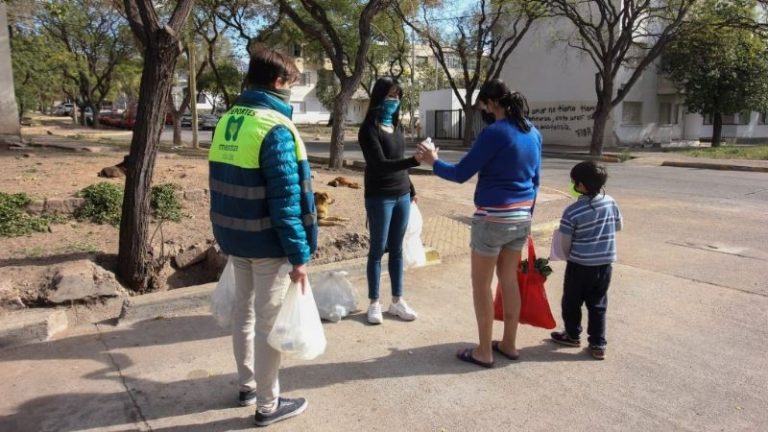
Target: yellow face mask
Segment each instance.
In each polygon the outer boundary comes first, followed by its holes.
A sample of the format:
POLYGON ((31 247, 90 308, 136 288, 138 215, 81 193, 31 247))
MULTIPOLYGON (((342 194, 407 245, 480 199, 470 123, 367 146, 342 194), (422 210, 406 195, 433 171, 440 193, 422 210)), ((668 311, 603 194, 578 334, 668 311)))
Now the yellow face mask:
POLYGON ((571 179, 569 187, 569 192, 572 197, 576 199, 577 199, 583 194, 575 189, 576 185, 575 184, 571 179))

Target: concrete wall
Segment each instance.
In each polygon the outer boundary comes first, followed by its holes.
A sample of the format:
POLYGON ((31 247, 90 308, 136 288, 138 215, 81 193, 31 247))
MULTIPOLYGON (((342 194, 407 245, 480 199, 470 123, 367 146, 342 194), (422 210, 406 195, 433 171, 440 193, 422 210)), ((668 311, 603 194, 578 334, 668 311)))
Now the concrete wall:
MULTIPOLYGON (((542 133, 545 144, 585 146, 589 144, 591 138, 592 121, 588 117, 594 110, 596 99, 594 87, 595 67, 587 56, 555 40, 568 38, 570 24, 563 19, 549 19, 541 21, 530 30, 510 57, 502 69, 501 78, 514 91, 519 91, 528 99, 533 120, 542 133)), ((606 134, 608 139, 612 139, 612 134, 606 134)))
POLYGON ((0 1, 0 136, 18 136, 20 132, 20 127, 18 115, 18 110, 15 98, 14 85, 10 52, 10 44, 6 11, 6 5, 0 1))

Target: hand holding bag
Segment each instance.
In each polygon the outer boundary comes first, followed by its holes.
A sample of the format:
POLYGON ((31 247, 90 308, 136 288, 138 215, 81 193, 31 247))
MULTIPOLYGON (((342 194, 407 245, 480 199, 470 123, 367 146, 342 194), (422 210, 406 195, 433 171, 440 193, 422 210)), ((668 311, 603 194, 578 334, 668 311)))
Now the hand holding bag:
MULTIPOLYGON (((523 271, 522 261, 518 268, 517 277, 521 298, 520 323, 548 329, 556 328, 556 322, 552 314, 544 286, 546 279, 535 267, 536 256, 533 238, 528 236, 528 261, 527 270, 523 271)), ((494 320, 503 321, 503 303, 501 287, 497 286, 494 304, 494 320)))

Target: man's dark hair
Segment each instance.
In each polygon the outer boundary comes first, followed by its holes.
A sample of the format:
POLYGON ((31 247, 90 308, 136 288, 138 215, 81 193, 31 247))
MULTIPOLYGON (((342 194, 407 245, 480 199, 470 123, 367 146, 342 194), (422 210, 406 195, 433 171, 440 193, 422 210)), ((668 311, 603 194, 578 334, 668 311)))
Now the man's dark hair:
POLYGON ((278 51, 269 48, 263 45, 257 45, 252 48, 251 58, 248 71, 245 78, 245 83, 247 88, 258 87, 272 88, 275 81, 280 78, 289 83, 293 83, 299 77, 299 72, 293 60, 288 56, 278 51))

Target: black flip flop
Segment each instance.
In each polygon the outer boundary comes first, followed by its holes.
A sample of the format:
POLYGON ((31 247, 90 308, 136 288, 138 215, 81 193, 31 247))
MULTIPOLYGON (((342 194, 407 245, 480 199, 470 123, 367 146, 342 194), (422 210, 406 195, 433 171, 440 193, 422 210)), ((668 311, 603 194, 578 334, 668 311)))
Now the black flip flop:
POLYGON ((494 362, 484 362, 477 359, 473 357, 473 348, 467 348, 462 350, 457 353, 457 358, 465 362, 472 363, 485 368, 494 368, 494 362))
POLYGON ((502 350, 500 347, 500 341, 492 341, 492 348, 495 352, 500 354, 510 360, 517 360, 519 359, 519 355, 510 355, 502 350))

